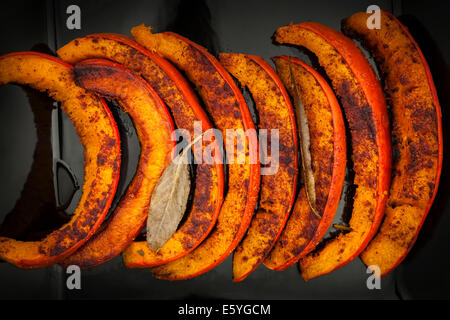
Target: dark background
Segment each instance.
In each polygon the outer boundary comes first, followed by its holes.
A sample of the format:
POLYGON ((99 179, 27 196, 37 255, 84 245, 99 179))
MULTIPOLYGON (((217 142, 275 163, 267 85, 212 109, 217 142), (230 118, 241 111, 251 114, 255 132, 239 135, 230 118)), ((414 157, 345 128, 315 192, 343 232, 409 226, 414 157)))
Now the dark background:
MULTIPOLYGON (((93 33, 112 32, 128 34, 131 27, 141 23, 155 26, 156 31, 171 30, 184 35, 208 48, 213 53, 228 51, 256 54, 266 59, 279 54, 300 55, 296 49, 273 46, 270 37, 279 26, 311 20, 339 29, 341 19, 374 4, 397 15, 409 27, 422 49, 430 65, 438 91, 443 115, 444 141, 444 164, 447 153, 447 107, 450 100, 449 76, 450 50, 448 18, 450 6, 448 1, 263 1, 212 1, 194 0, 146 1, 142 0, 112 1, 31 1, 3 1, 0 16, 0 54, 16 51, 35 50, 45 52, 52 52, 72 39, 93 33), (66 25, 66 7, 75 3, 81 7, 81 30, 67 30, 66 25)), ((367 273, 359 258, 331 274, 304 283, 296 266, 282 272, 271 271, 261 266, 241 283, 232 283, 231 256, 222 264, 206 274, 190 280, 171 282, 154 279, 148 270, 125 269, 120 257, 93 269, 82 271, 82 290, 65 290, 66 273, 58 266, 37 270, 21 270, 5 263, 0 263, 0 299, 29 298, 39 299, 56 298, 68 299, 123 298, 176 299, 187 298, 262 299, 349 299, 450 298, 450 232, 450 209, 448 205, 449 173, 444 165, 439 192, 416 244, 407 258, 395 271, 382 280, 382 290, 368 290, 366 286, 367 273)), ((0 180, 0 224, 11 211, 17 214, 24 213, 42 222, 33 224, 32 232, 17 231, 17 238, 32 239, 47 229, 55 228, 67 218, 54 208, 55 196, 53 188, 51 135, 52 119, 52 102, 43 95, 12 85, 0 87, 0 180)), ((83 179, 83 161, 82 150, 70 121, 63 113, 59 115, 59 145, 61 149, 61 159, 67 163, 81 184, 83 179)), ((112 107, 121 127, 121 135, 127 145, 120 189, 122 191, 132 176, 139 150, 138 143, 129 118, 112 107)), ((58 182, 62 194, 71 194, 70 176, 65 170, 61 170, 58 182)), ((78 191, 66 211, 70 212, 75 207, 79 196, 78 191)))

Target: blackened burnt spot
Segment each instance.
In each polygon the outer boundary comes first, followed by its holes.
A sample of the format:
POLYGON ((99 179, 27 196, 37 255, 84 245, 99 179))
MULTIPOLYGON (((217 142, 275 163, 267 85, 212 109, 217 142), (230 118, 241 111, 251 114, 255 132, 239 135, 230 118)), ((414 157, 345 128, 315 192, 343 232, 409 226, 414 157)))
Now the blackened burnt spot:
POLYGON ((168 104, 169 108, 173 109, 175 102, 179 101, 183 97, 180 93, 178 89, 175 85, 172 79, 163 71, 159 67, 155 68, 154 72, 156 76, 151 77, 148 75, 145 77, 154 90, 158 93, 164 101, 168 104))
MULTIPOLYGON (((279 155, 279 165, 284 168, 290 169, 294 169, 295 171, 294 165, 295 163, 293 158, 296 157, 290 153, 284 153, 280 152, 279 155)), ((276 165, 276 161, 275 163, 273 159, 272 160, 268 165, 271 166, 276 165)))
MULTIPOLYGON (((97 205, 98 208, 103 209, 105 208, 108 201, 108 198, 110 197, 104 197, 106 196, 102 197, 98 199, 96 199, 97 205)), ((106 194, 109 195, 109 193, 106 194)))
POLYGON ((203 228, 203 226, 209 225, 210 221, 209 219, 204 219, 206 218, 201 219, 200 217, 192 217, 189 222, 189 226, 183 230, 184 232, 194 238, 198 238, 198 236, 200 232, 203 228))
POLYGON ((287 171, 290 177, 291 176, 295 176, 293 175, 297 174, 297 169, 295 167, 291 166, 290 165, 287 169, 287 171))
POLYGON ((116 139, 110 137, 106 137, 105 139, 106 141, 105 145, 109 150, 109 148, 113 148, 116 144, 117 143, 116 139))
POLYGON ((74 78, 76 85, 84 88, 89 90, 93 90, 98 92, 106 96, 110 96, 110 93, 104 90, 100 90, 97 88, 95 83, 90 83, 89 80, 93 81, 105 78, 106 77, 110 77, 117 73, 115 69, 110 67, 100 66, 86 65, 80 64, 75 66, 74 71, 74 78))
POLYGON ((428 182, 429 190, 429 196, 430 200, 432 198, 434 193, 435 185, 434 183, 428 182))
POLYGON ((363 142, 365 138, 372 142, 376 143, 376 131, 371 107, 368 105, 364 105, 350 104, 347 102, 351 99, 355 101, 353 98, 347 98, 342 100, 344 109, 352 134, 352 141, 359 141, 363 142))
POLYGON ((130 57, 130 61, 131 60, 141 57, 139 58, 143 58, 143 54, 134 48, 133 47, 129 47, 127 46, 128 51, 125 53, 123 53, 130 57))
POLYGON ((420 105, 415 105, 410 108, 414 110, 411 115, 413 119, 413 130, 417 132, 421 132, 426 133, 431 132, 437 138, 437 118, 436 114, 435 109, 426 108, 420 105))
POLYGON ((306 246, 305 243, 304 245, 300 245, 295 247, 291 250, 291 254, 294 256, 297 256, 301 254, 306 246))
POLYGON ((198 49, 192 45, 189 45, 189 49, 191 52, 193 56, 194 60, 197 64, 198 69, 204 72, 206 72, 212 74, 216 71, 212 63, 205 54, 198 49))
MULTIPOLYGON (((55 235, 56 237, 54 246, 48 249, 48 253, 51 257, 60 255, 64 253, 72 247, 73 245, 86 237, 88 232, 83 228, 77 226, 77 221, 72 224, 67 225, 61 229, 57 231, 55 235)), ((45 247, 41 246, 40 251, 45 254, 45 247)))
POLYGON ((416 142, 409 142, 409 162, 407 168, 408 174, 413 174, 425 167, 426 160, 430 158, 433 153, 431 149, 430 144, 424 139, 420 139, 416 142))
POLYGON ((113 171, 115 171, 111 174, 114 176, 116 176, 116 172, 118 172, 120 168, 120 163, 121 159, 119 154, 112 162, 113 171))
POLYGON ((194 247, 196 243, 194 240, 188 237, 184 238, 183 237, 182 243, 183 241, 183 248, 184 250, 188 250, 194 247))
POLYGON ((210 171, 209 172, 211 166, 206 164, 202 164, 197 167, 197 174, 195 182, 196 186, 194 201, 195 201, 195 206, 201 208, 208 206, 210 202, 210 192, 213 190, 212 179, 211 180, 212 175, 210 171))
POLYGON ((97 164, 100 166, 104 166, 107 161, 107 155, 106 155, 103 153, 99 153, 97 157, 97 164))
POLYGON ((357 100, 350 88, 350 84, 347 80, 343 80, 340 85, 337 89, 337 92, 340 98, 342 104, 344 108, 347 107, 347 108, 355 106, 357 106, 357 100))
POLYGON ((401 74, 400 77, 400 82, 402 85, 406 85, 410 84, 410 82, 408 77, 409 76, 405 74, 401 74))
MULTIPOLYGON (((362 127, 367 127, 370 135, 367 137, 371 139, 369 140, 375 141, 376 137, 376 131, 371 108, 369 105, 364 105, 359 108, 359 112, 362 122, 358 122, 361 126, 362 127)), ((356 127, 359 129, 358 125, 356 127)))

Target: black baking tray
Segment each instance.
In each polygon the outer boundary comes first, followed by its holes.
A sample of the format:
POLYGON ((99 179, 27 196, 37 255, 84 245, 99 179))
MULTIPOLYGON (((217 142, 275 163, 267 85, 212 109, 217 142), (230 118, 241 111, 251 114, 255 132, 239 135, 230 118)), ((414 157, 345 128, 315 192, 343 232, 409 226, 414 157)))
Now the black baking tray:
MULTIPOLYGON (((94 33, 107 32, 129 34, 131 27, 141 23, 154 26, 156 31, 175 31, 206 47, 212 53, 227 51, 259 55, 266 59, 279 54, 300 55, 295 48, 279 47, 272 44, 271 36, 279 26, 311 20, 339 29, 341 19, 374 4, 397 15, 410 29, 423 51, 430 65, 442 107, 444 138, 444 159, 448 153, 447 107, 450 101, 450 43, 447 38, 450 33, 447 16, 450 6, 447 1, 290 1, 286 0, 266 1, 222 1, 188 0, 152 1, 138 0, 116 1, 109 0, 93 1, 33 1, 16 0, 3 2, 0 14, 0 54, 16 51, 32 50, 51 53, 72 39, 94 33), (81 30, 69 30, 66 25, 68 15, 66 11, 69 5, 78 5, 81 9, 81 30)), ((449 173, 444 161, 441 182, 436 200, 414 247, 406 259, 397 269, 382 280, 380 290, 368 290, 366 282, 369 275, 359 258, 328 275, 307 282, 303 281, 296 266, 281 272, 272 271, 261 266, 241 283, 232 283, 231 257, 209 272, 194 279, 172 282, 154 279, 148 270, 126 269, 119 257, 95 268, 82 271, 81 290, 69 290, 66 285, 67 273, 58 266, 35 270, 22 270, 5 263, 0 263, 0 299, 196 299, 385 299, 450 298, 450 240, 449 173)), ((75 208, 80 192, 73 188, 75 179, 81 185, 83 181, 83 158, 82 149, 70 120, 49 98, 32 90, 12 85, 0 87, 0 180, 0 223, 9 215, 25 214, 39 218, 32 228, 21 232, 19 238, 34 239, 45 230, 55 228, 70 217, 55 210, 55 205, 67 203, 66 213, 75 208), (75 194, 71 202, 67 201, 73 190, 75 194)), ((131 120, 114 106, 110 105, 118 123, 124 145, 123 167, 118 194, 122 194, 133 175, 139 152, 139 146, 131 120)))

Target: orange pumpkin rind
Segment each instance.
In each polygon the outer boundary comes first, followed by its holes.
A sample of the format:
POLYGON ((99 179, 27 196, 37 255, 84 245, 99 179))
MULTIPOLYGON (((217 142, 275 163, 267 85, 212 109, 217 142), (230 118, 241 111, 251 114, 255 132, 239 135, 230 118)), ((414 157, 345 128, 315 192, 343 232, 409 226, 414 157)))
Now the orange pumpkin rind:
POLYGON ((43 92, 47 91, 52 98, 61 103, 61 107, 67 114, 72 121, 84 148, 85 166, 84 182, 82 189, 82 196, 70 222, 50 234, 40 241, 23 242, 8 238, 0 237, 0 258, 21 268, 38 268, 45 267, 58 263, 71 254, 86 242, 100 226, 108 211, 116 191, 120 170, 120 139, 118 129, 110 111, 102 100, 96 96, 77 86, 74 81, 73 68, 62 60, 44 54, 32 52, 18 52, 0 57, 0 84, 15 83, 24 84, 43 92))
POLYGON ((273 145, 268 131, 267 143, 271 148, 272 161, 266 167, 277 165, 277 171, 273 173, 269 172, 261 177, 261 184, 259 206, 253 218, 246 235, 233 253, 233 266, 234 282, 242 281, 263 261, 272 248, 283 229, 292 207, 295 197, 298 169, 297 153, 298 148, 296 120, 290 99, 283 84, 271 66, 260 57, 252 55, 221 53, 218 58, 221 63, 241 84, 249 89, 255 102, 255 109, 259 118, 258 128, 269 130, 278 129, 278 160, 274 160, 273 145))
POLYGON ((300 266, 302 277, 306 280, 329 273, 336 269, 345 265, 358 256, 375 234, 383 218, 390 182, 392 156, 388 114, 383 92, 375 73, 364 55, 352 40, 335 30, 318 23, 309 22, 279 28, 274 37, 275 41, 281 44, 289 44, 302 46, 313 52, 318 58, 319 62, 324 68, 343 107, 345 116, 348 121, 351 135, 353 168, 355 175, 354 183, 357 187, 354 199, 352 214, 349 224, 352 231, 340 234, 336 237, 326 242, 323 248, 306 256, 300 260, 300 266))
POLYGON ((147 217, 152 192, 165 168, 172 159, 172 153, 175 145, 171 138, 174 127, 170 114, 162 101, 156 93, 141 77, 125 67, 107 60, 93 59, 76 64, 74 71, 76 84, 86 89, 117 100, 119 104, 130 116, 133 121, 141 147, 141 151, 136 172, 125 194, 121 199, 117 207, 101 229, 83 246, 76 252, 61 263, 63 266, 77 265, 83 268, 90 268, 110 260, 121 253, 134 239, 140 232, 144 226, 147 217))
POLYGON ((219 62, 202 47, 179 35, 169 32, 157 34, 152 34, 149 28, 141 25, 132 29, 132 33, 136 41, 151 51, 157 53, 170 61, 183 71, 196 88, 205 105, 206 110, 217 128, 221 130, 225 141, 225 129, 238 129, 245 130, 250 129, 250 134, 246 140, 252 140, 253 152, 256 157, 255 163, 250 164, 249 155, 249 143, 246 143, 245 164, 235 163, 228 165, 228 190, 215 227, 208 237, 193 251, 181 258, 164 265, 152 268, 152 272, 154 276, 161 279, 176 280, 191 278, 207 272, 225 260, 238 244, 246 232, 252 218, 258 197, 260 182, 260 168, 255 127, 249 109, 239 89, 231 77, 219 62))
POLYGON ((366 265, 375 265, 379 267, 381 276, 385 276, 403 261, 413 245, 435 198, 438 187, 442 165, 443 147, 441 111, 436 91, 428 65, 419 47, 407 29, 392 14, 381 10, 381 29, 367 29, 365 22, 368 18, 366 13, 356 13, 342 22, 343 32, 359 41, 372 54, 385 81, 385 91, 391 105, 393 134, 395 143, 393 148, 399 153, 394 162, 392 183, 386 209, 386 216, 378 233, 362 253, 361 258, 366 265))
MULTIPOLYGON (((61 48, 57 52, 60 57, 71 64, 75 64, 85 59, 96 58, 108 59, 121 64, 140 74, 155 90, 165 103, 171 112, 178 128, 188 130, 192 139, 194 138, 194 121, 201 121, 202 130, 206 131, 212 128, 212 124, 199 102, 195 94, 185 79, 173 65, 163 58, 139 45, 130 37, 118 34, 103 33, 90 35, 83 38, 73 40, 61 48)), ((125 266, 129 268, 145 268, 167 263, 181 257, 196 248, 206 237, 215 225, 223 201, 224 185, 224 170, 222 162, 222 156, 219 152, 215 156, 215 165, 201 163, 197 165, 195 188, 193 196, 193 204, 184 223, 162 248, 156 252, 150 249, 145 241, 135 241, 124 251, 122 255, 125 266)))
POLYGON ((342 113, 338 102, 331 88, 318 72, 297 58, 284 56, 272 57, 280 77, 291 95, 294 95, 289 66, 289 58, 291 61, 292 69, 298 88, 300 98, 305 106, 311 137, 311 154, 313 166, 315 170, 316 207, 321 217, 320 220, 311 210, 303 187, 301 188, 292 213, 287 222, 285 229, 269 255, 264 262, 267 267, 274 270, 283 270, 291 266, 315 248, 330 227, 335 215, 342 191, 345 177, 346 161, 346 149, 345 128, 342 113))

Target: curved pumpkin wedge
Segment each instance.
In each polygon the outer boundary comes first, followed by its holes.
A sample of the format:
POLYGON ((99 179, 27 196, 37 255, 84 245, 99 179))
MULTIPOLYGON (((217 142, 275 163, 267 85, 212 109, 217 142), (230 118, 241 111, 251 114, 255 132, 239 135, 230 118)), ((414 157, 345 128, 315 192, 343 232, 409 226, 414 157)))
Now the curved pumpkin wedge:
POLYGON ((314 249, 321 240, 331 225, 337 209, 345 180, 346 158, 346 147, 345 126, 339 104, 331 88, 321 75, 312 68, 298 59, 286 56, 272 57, 279 75, 291 95, 295 95, 289 67, 289 59, 291 60, 292 70, 298 89, 300 99, 304 104, 309 126, 311 141, 310 149, 314 174, 316 197, 316 209, 321 217, 320 220, 311 209, 303 186, 300 190, 294 208, 280 237, 264 263, 268 268, 276 270, 283 270, 291 266, 314 249))
POLYGON ((443 146, 441 115, 440 107, 432 77, 426 61, 417 44, 404 26, 390 13, 381 10, 381 29, 368 30, 365 24, 368 16, 364 13, 357 13, 342 22, 343 32, 359 40, 372 53, 385 81, 386 94, 390 101, 392 113, 394 148, 399 154, 394 163, 392 183, 386 209, 386 216, 378 233, 361 255, 363 262, 367 265, 379 265, 382 277, 399 265, 412 247, 436 195, 442 166, 443 146))
MULTIPOLYGON (((170 109, 177 127, 187 130, 194 139, 194 121, 201 121, 203 132, 211 129, 212 125, 207 115, 201 106, 194 92, 185 79, 173 65, 159 55, 152 53, 138 44, 130 37, 118 34, 95 34, 82 38, 73 40, 61 48, 57 52, 62 59, 72 64, 91 58, 104 58, 121 64, 140 74, 155 90, 170 109)), ((166 263, 181 257, 196 248, 210 232, 215 224, 223 201, 224 185, 224 171, 221 154, 215 154, 215 165, 200 162, 197 166, 192 208, 186 213, 187 218, 172 237, 157 252, 150 249, 145 241, 134 241, 123 253, 123 260, 125 265, 130 268, 139 268, 150 267, 166 263)))
POLYGON ((351 136, 353 168, 355 174, 354 183, 357 187, 353 205, 352 215, 349 224, 352 231, 345 234, 341 234, 327 242, 321 250, 310 254, 300 260, 300 266, 303 278, 307 280, 330 272, 348 263, 359 255, 361 251, 365 248, 378 229, 384 214, 390 181, 392 156, 389 129, 389 122, 386 104, 380 84, 373 70, 363 54, 353 41, 337 31, 318 23, 308 22, 302 24, 286 26, 278 29, 274 36, 276 42, 283 44, 299 45, 305 47, 317 55, 319 62, 324 68, 340 100, 349 124, 351 136))
POLYGON ((171 117, 163 102, 150 86, 141 77, 130 70, 118 64, 105 60, 93 59, 84 61, 76 65, 74 71, 77 85, 101 95, 116 99, 124 110, 130 115, 136 128, 137 134, 141 147, 141 151, 135 175, 128 188, 111 217, 106 221, 101 230, 92 236, 87 243, 72 255, 62 262, 63 266, 77 265, 83 268, 89 268, 108 261, 118 255, 130 244, 143 228, 147 217, 152 192, 162 173, 171 160, 172 152, 175 145, 171 140, 171 135, 174 129, 171 117))
MULTIPOLYGON (((245 233, 250 223, 254 211, 258 196, 260 184, 260 167, 258 154, 256 133, 247 136, 257 158, 254 164, 250 164, 250 150, 248 142, 245 148, 245 164, 233 163, 228 166, 228 190, 218 218, 215 228, 202 244, 186 256, 164 265, 152 269, 153 274, 156 278, 175 280, 191 278, 206 272, 223 262, 235 248, 245 233)), ((235 129, 239 130, 255 129, 248 107, 239 89, 231 77, 219 62, 202 47, 179 35, 169 32, 157 34, 152 34, 147 26, 141 25, 132 29, 132 33, 136 41, 151 51, 156 53, 169 60, 182 70, 196 87, 205 105, 207 111, 217 128, 221 130, 224 138, 226 129, 235 129)))
POLYGON ((62 108, 72 121, 84 148, 85 168, 82 196, 71 220, 59 229, 54 231, 41 241, 25 242, 4 237, 0 237, 0 258, 21 268, 33 268, 46 267, 59 262, 72 253, 91 237, 103 221, 108 211, 116 191, 120 169, 120 139, 118 129, 110 111, 102 100, 83 89, 76 86, 73 77, 73 67, 54 57, 34 52, 18 52, 0 57, 0 85, 11 83, 24 84, 43 92, 47 91, 54 100, 61 102, 62 108))
POLYGON ((223 53, 218 56, 220 62, 241 84, 249 89, 255 102, 255 107, 259 121, 258 128, 268 130, 267 139, 268 147, 270 144, 271 162, 266 164, 268 172, 261 177, 260 198, 258 207, 246 235, 234 252, 233 264, 234 282, 244 280, 265 259, 284 227, 294 202, 298 171, 298 163, 297 158, 298 148, 296 120, 290 99, 283 84, 271 66, 260 57, 251 55, 223 53), (274 152, 270 130, 278 129, 278 156, 274 152))

